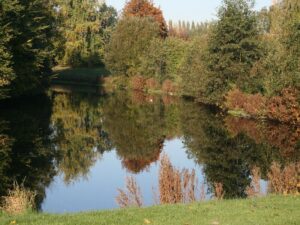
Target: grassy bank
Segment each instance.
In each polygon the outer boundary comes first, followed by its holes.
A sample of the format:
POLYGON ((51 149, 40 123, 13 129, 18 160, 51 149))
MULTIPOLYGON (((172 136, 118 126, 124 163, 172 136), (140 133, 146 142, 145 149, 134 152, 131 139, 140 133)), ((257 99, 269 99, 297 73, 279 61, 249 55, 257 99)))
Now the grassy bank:
POLYGON ((196 224, 233 225, 259 224, 264 225, 272 224, 273 225, 295 225, 300 224, 300 196, 290 196, 285 197, 281 196, 268 196, 270 197, 242 200, 233 200, 211 201, 203 203, 197 203, 186 205, 180 205, 158 206, 142 209, 125 209, 112 211, 94 212, 58 215, 29 213, 21 216, 10 216, 2 214, 0 218, 0 224, 6 225, 10 224, 31 225, 140 225, 144 224, 163 225, 192 225, 196 224))
POLYGON ((91 85, 100 85, 101 83, 101 78, 106 76, 110 73, 104 67, 86 68, 78 68, 62 67, 58 66, 58 67, 53 68, 52 83, 66 84, 70 84, 91 85))

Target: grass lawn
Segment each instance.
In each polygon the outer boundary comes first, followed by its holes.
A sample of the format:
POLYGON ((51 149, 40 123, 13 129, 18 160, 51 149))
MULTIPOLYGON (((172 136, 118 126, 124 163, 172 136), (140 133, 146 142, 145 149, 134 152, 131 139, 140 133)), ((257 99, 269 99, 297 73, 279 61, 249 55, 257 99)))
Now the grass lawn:
POLYGON ((135 208, 110 211, 94 212, 71 214, 65 214, 61 215, 29 213, 21 216, 11 216, 0 214, 0 225, 16 224, 23 225, 141 225, 145 224, 162 225, 193 225, 197 224, 218 225, 270 225, 300 225, 300 196, 268 196, 270 197, 242 200, 233 200, 213 201, 183 205, 156 206, 148 208, 137 209, 135 208))
POLYGON ((62 67, 58 66, 54 68, 53 69, 52 82, 55 83, 79 84, 98 85, 100 84, 100 78, 109 74, 109 70, 108 72, 104 67, 86 68, 78 68, 62 67))

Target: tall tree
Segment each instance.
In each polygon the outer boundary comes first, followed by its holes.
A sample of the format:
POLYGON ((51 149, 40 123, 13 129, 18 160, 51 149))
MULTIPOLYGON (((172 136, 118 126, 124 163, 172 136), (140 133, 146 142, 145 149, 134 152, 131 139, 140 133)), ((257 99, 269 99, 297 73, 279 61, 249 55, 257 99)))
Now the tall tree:
POLYGON ((299 43, 300 37, 300 2, 297 0, 283 0, 271 7, 268 13, 270 26, 269 32, 267 35, 267 56, 263 61, 262 71, 260 72, 264 78, 264 86, 265 94, 270 96, 277 95, 285 88, 290 88, 290 87, 298 89, 300 88, 300 47, 299 43))
POLYGON ((162 37, 166 37, 168 35, 168 31, 166 23, 162 12, 159 8, 155 7, 153 3, 151 1, 147 0, 132 0, 128 2, 127 3, 123 10, 123 16, 126 17, 130 16, 145 17, 153 17, 155 21, 159 23, 160 27, 160 33, 162 37))
POLYGON ((137 75, 140 71, 143 56, 147 53, 150 44, 152 40, 159 37, 159 25, 151 18, 128 17, 121 20, 117 25, 113 33, 110 41, 107 47, 105 54, 105 62, 108 69, 116 75, 125 75, 130 76, 137 75))
POLYGON ((16 76, 9 86, 10 90, 10 95, 19 95, 26 94, 38 91, 43 87, 51 69, 51 63, 53 50, 52 39, 55 33, 54 24, 53 10, 51 2, 44 0, 36 0, 32 1, 26 0, 23 1, 17 0, 10 1, 4 0, 0 2, 0 30, 1 42, 0 40, 1 68, 1 86, 5 85, 6 90, 15 73, 16 76))
POLYGON ((109 7, 101 1, 95 0, 56 0, 57 16, 58 25, 60 30, 63 34, 64 39, 63 42, 63 52, 59 62, 66 65, 77 66, 88 66, 101 65, 103 62, 104 46, 108 40, 111 31, 116 21, 117 13, 113 7, 109 7))
POLYGON ((261 55, 258 36, 259 34, 257 23, 256 15, 252 8, 254 4, 252 0, 224 0, 223 5, 219 10, 218 15, 219 19, 213 31, 209 41, 209 69, 214 73, 214 77, 208 85, 212 92, 219 92, 217 101, 219 100, 230 85, 234 84, 248 92, 250 84, 249 73, 254 63, 260 59, 261 55))
MULTIPOLYGON (((8 22, 3 20, 5 16, 0 16, 0 99, 6 97, 7 97, 8 87, 10 83, 14 78, 14 72, 12 68, 12 57, 11 53, 8 49, 8 43, 11 37, 10 33, 11 33, 8 22)), ((7 7, 11 6, 10 5, 6 3, 9 1, 6 0, 2 2, 0 10, 1 15, 3 15, 4 11, 8 11, 7 7)))

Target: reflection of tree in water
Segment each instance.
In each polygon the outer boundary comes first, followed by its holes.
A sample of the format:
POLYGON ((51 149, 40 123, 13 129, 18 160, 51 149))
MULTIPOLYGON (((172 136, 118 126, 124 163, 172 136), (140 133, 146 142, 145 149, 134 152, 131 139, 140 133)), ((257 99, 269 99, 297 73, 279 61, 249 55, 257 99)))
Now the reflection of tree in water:
POLYGON ((281 124, 265 123, 261 124, 256 121, 252 120, 227 116, 225 119, 225 123, 227 128, 231 135, 235 136, 240 133, 244 133, 251 138, 258 144, 266 143, 270 146, 278 148, 282 157, 291 161, 295 162, 299 161, 300 157, 300 128, 290 126, 285 124, 281 124))
POLYGON ((102 131, 102 106, 99 98, 94 98, 90 96, 74 95, 60 94, 53 94, 53 111, 51 121, 54 131, 54 138, 55 146, 59 152, 58 165, 60 171, 63 172, 65 181, 68 183, 77 178, 82 176, 86 176, 91 168, 102 153, 110 148, 110 144, 105 133, 102 131))
POLYGON ((153 162, 157 160, 161 151, 165 136, 164 131, 163 107, 160 103, 146 104, 134 104, 126 93, 119 93, 116 95, 108 98, 104 108, 104 123, 105 129, 109 134, 109 136, 119 155, 123 161, 123 165, 129 170, 136 173, 144 169, 153 162))
POLYGON ((246 196, 245 190, 250 183, 250 170, 255 166, 261 167, 264 178, 273 161, 281 158, 277 150, 264 143, 257 143, 251 138, 242 133, 232 135, 228 132, 221 119, 215 114, 210 112, 205 108, 201 107, 197 107, 192 103, 185 103, 182 112, 183 130, 185 138, 185 143, 188 148, 188 153, 200 163, 204 164, 204 171, 208 182, 213 190, 213 183, 222 183, 225 194, 224 198, 242 197, 246 196))
POLYGON ((13 143, 13 139, 6 134, 7 131, 9 126, 7 122, 1 119, 0 120, 0 169, 0 181, 1 185, 0 186, 0 196, 3 195, 10 186, 10 177, 6 176, 6 172, 9 168, 11 163, 11 147, 13 143))
POLYGON ((0 196, 5 195, 8 189, 12 187, 14 181, 17 181, 20 185, 23 181, 25 187, 37 192, 36 202, 38 209, 45 196, 45 189, 50 183, 56 173, 53 163, 56 153, 51 147, 49 136, 50 136, 51 132, 49 128, 49 120, 51 112, 51 104, 49 100, 46 96, 36 98, 32 98, 28 101, 25 99, 21 99, 15 102, 11 102, 3 104, 4 110, 1 110, 0 117, 1 128, 0 133, 0 154, 1 158, 0 167, 0 196))

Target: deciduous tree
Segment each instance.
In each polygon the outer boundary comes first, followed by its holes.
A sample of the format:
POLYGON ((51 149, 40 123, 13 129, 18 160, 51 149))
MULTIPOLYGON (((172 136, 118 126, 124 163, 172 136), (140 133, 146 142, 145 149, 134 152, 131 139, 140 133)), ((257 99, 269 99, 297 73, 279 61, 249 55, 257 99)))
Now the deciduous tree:
POLYGON ((155 21, 159 23, 160 27, 160 34, 162 37, 166 37, 168 35, 168 31, 166 23, 162 13, 161 9, 158 8, 154 6, 154 5, 151 1, 147 0, 130 0, 125 6, 123 10, 123 16, 126 17, 132 16, 143 17, 150 17, 154 18, 155 21))

